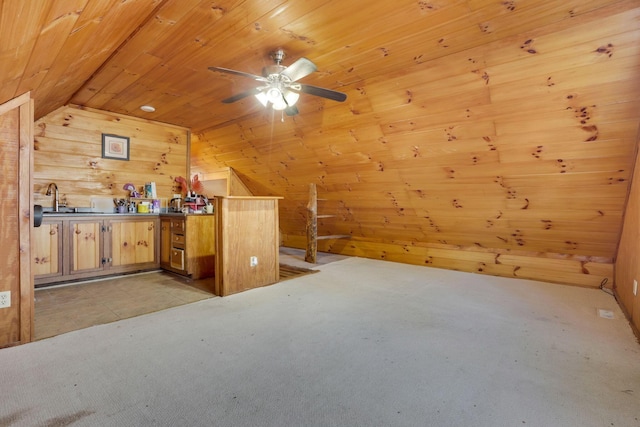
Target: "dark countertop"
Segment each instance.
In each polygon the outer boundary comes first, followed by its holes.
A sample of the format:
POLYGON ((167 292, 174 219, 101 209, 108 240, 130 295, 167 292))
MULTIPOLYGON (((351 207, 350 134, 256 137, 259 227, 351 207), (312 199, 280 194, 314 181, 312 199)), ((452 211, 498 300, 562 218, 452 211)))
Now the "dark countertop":
POLYGON ((88 216, 94 217, 97 216, 131 217, 152 216, 164 216, 181 217, 194 215, 201 216, 213 216, 215 213, 192 213, 172 212, 150 213, 120 213, 112 212, 114 213, 92 212, 79 211, 77 212, 68 210, 64 211, 56 212, 49 210, 43 212, 43 218, 52 217, 61 218, 59 217, 74 218, 88 216))
POLYGON ((214 213, 192 213, 172 212, 168 212, 164 213, 161 213, 158 215, 163 216, 170 216, 174 217, 179 216, 177 217, 192 216, 212 216, 216 214, 214 213))
POLYGON ((157 216, 160 214, 154 213, 116 213, 88 212, 59 212, 47 211, 42 213, 44 218, 51 217, 67 217, 71 218, 87 216, 115 216, 119 217, 130 216, 136 217, 145 216, 157 216))

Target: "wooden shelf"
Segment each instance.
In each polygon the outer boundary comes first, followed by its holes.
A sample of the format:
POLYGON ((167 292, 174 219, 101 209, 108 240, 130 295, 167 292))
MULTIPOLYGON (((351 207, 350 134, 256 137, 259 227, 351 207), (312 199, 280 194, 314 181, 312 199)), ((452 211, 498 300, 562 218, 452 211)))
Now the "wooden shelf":
POLYGON ((317 199, 317 189, 315 184, 311 182, 309 192, 309 201, 307 205, 307 222, 306 226, 307 238, 307 246, 305 256, 305 262, 316 263, 317 257, 317 240, 351 239, 351 235, 343 235, 339 234, 318 236, 317 229, 317 218, 332 218, 337 216, 336 215, 328 214, 317 215, 317 202, 325 199, 317 199))

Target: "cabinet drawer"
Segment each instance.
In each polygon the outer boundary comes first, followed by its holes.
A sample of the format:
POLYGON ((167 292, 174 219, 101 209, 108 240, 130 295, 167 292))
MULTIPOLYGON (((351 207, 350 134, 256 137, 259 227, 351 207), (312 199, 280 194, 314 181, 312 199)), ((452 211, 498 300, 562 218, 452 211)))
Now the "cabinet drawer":
POLYGON ((172 248, 171 251, 170 263, 171 267, 180 270, 185 270, 184 249, 172 248))
POLYGON ((184 233, 185 229, 185 223, 184 219, 171 219, 171 231, 175 233, 184 233))
POLYGON ((172 233, 171 237, 172 247, 179 247, 183 249, 184 249, 185 241, 185 236, 182 234, 178 234, 172 233))

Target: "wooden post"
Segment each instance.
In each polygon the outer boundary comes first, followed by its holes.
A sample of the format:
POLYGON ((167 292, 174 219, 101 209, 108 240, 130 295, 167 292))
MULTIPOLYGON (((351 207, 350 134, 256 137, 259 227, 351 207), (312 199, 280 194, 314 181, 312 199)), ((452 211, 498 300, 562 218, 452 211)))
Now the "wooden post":
POLYGON ((316 263, 317 255, 317 191, 315 183, 311 183, 309 189, 309 200, 307 206, 307 220, 306 224, 307 238, 307 245, 305 257, 305 261, 311 263, 316 263))

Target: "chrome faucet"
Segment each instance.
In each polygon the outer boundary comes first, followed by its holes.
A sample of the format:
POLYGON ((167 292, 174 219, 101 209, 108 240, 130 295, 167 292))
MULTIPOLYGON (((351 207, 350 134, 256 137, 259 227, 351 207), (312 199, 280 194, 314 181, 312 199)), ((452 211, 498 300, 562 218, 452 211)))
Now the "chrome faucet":
POLYGON ((54 183, 50 183, 47 189, 46 196, 51 196, 52 194, 52 186, 55 190, 54 194, 53 205, 54 212, 58 212, 59 210, 59 193, 57 185, 54 183))

